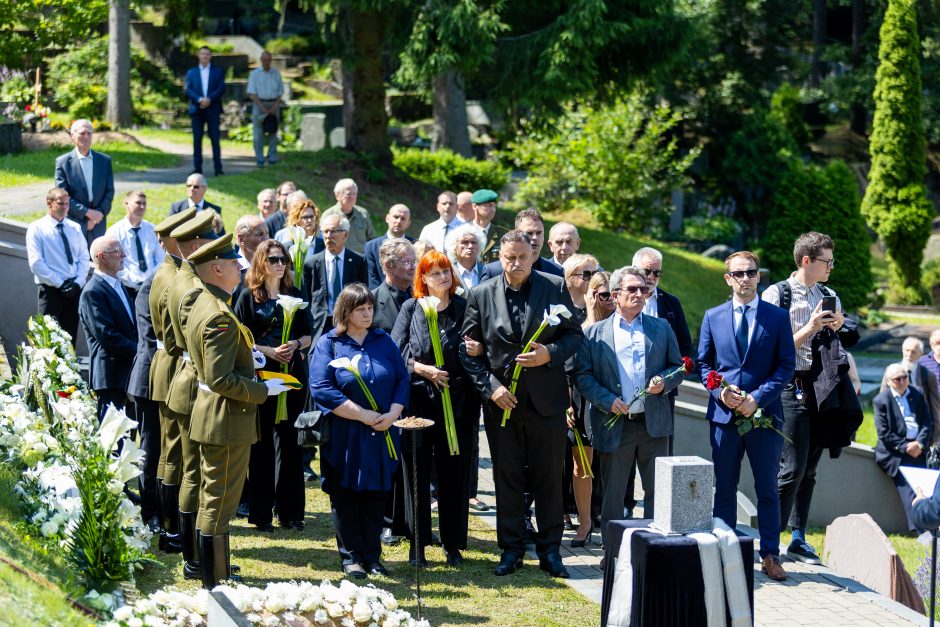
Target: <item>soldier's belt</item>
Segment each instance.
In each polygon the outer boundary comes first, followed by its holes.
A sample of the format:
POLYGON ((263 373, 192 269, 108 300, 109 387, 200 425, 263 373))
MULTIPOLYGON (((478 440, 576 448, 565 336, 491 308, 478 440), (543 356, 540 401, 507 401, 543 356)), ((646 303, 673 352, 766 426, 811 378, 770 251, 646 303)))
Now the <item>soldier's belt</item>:
POLYGON ((197 382, 198 388, 206 392, 212 392, 208 385, 202 382, 197 382))
POLYGON ((189 353, 185 351, 182 354, 182 359, 185 361, 191 361, 191 358, 189 353))
POLYGON ((157 350, 165 350, 165 346, 164 342, 160 340, 156 340, 156 346, 157 350))

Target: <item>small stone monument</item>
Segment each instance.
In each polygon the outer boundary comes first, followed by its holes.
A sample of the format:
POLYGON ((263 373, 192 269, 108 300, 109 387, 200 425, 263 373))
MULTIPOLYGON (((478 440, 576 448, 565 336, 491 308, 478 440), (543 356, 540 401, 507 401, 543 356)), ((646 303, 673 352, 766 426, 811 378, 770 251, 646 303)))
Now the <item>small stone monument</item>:
POLYGON ((658 457, 655 462, 655 512, 652 526, 661 531, 680 534, 707 531, 712 529, 713 492, 714 484, 713 463, 696 456, 677 456, 675 457, 658 457))
POLYGON ((346 142, 345 127, 335 127, 329 133, 329 145, 333 148, 342 148, 346 147, 346 142))
POLYGON ((307 113, 303 115, 301 123, 301 139, 303 150, 310 151, 317 151, 326 147, 326 114, 322 113, 307 113))

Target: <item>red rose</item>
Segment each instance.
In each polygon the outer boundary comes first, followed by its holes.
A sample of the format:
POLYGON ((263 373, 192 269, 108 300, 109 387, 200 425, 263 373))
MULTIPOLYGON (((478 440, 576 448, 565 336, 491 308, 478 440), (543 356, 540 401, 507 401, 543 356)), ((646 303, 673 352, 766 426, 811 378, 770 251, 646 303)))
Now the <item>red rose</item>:
POLYGON ((706 388, 710 391, 717 389, 721 386, 723 382, 723 378, 720 374, 715 371, 710 371, 707 377, 706 382, 706 388))
POLYGON ((70 394, 68 392, 59 390, 56 393, 58 397, 67 399, 70 398, 70 394))
POLYGON ((691 358, 686 356, 682 357, 683 369, 685 374, 689 374, 693 371, 694 363, 691 358))

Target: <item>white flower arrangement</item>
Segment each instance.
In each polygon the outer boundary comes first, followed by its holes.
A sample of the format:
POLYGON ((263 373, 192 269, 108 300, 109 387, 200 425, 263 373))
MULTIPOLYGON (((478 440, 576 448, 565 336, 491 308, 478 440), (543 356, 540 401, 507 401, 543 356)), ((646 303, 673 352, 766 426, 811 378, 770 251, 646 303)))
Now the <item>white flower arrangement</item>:
MULTIPOLYGON (((384 627, 431 627, 427 620, 416 620, 407 612, 400 609, 394 596, 371 585, 361 587, 343 579, 338 586, 329 581, 323 581, 319 585, 311 582, 283 582, 269 583, 264 589, 241 585, 235 586, 218 586, 214 591, 223 593, 251 624, 268 626, 302 624, 327 625, 335 626, 376 625, 384 627)), ((160 591, 115 611, 112 620, 105 627, 133 627, 139 625, 164 625, 197 626, 206 624, 208 609, 208 591, 202 590, 192 595, 171 589, 160 591)))

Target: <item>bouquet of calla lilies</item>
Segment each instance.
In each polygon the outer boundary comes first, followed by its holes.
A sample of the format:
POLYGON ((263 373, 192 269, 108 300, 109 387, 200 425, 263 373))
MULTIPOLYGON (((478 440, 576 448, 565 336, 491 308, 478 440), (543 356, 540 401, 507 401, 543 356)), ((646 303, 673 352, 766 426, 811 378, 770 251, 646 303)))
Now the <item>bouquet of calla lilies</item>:
POLYGON ((308 245, 306 241, 306 232, 304 228, 300 226, 292 226, 290 233, 291 239, 294 245, 293 249, 294 285, 299 287, 301 284, 303 267, 308 249, 308 245))
MULTIPOLYGON (((532 344, 537 341, 544 329, 549 326, 556 326, 561 323, 562 318, 569 319, 572 315, 569 309, 563 304, 556 304, 544 313, 542 322, 538 328, 523 348, 522 353, 528 353, 532 344)), ((512 395, 516 394, 518 380, 521 375, 522 365, 517 363, 514 368, 511 382, 509 390, 512 395)), ((501 426, 505 426, 506 422, 510 415, 512 409, 504 409, 501 426)))
MULTIPOLYGON (((366 397, 373 411, 380 411, 375 400, 362 377, 359 371, 358 365, 362 355, 356 354, 352 359, 345 357, 335 359, 329 362, 329 366, 338 369, 347 369, 355 378, 366 397)), ((389 430, 385 430, 385 435, 386 443, 390 459, 397 460, 398 458, 389 430)))
MULTIPOLYGON (((441 301, 435 296, 427 296, 416 300, 423 310, 427 321, 429 334, 433 348, 436 368, 443 368, 444 362, 438 319, 438 313, 437 308, 441 301)), ((449 388, 445 385, 441 386, 441 396, 443 408, 445 431, 447 438, 448 448, 451 455, 458 455, 460 451, 457 439, 454 416, 449 388)))
MULTIPOLYGON (((281 344, 285 344, 289 341, 291 328, 294 317, 297 311, 306 308, 308 304, 299 298, 286 295, 280 295, 277 299, 277 305, 281 306, 284 312, 284 318, 282 329, 281 344)), ((286 392, 283 392, 278 395, 275 423, 279 423, 287 419, 286 392)), ((281 367, 282 372, 286 374, 289 369, 289 363, 283 363, 281 367)))

